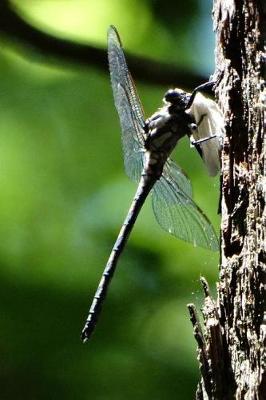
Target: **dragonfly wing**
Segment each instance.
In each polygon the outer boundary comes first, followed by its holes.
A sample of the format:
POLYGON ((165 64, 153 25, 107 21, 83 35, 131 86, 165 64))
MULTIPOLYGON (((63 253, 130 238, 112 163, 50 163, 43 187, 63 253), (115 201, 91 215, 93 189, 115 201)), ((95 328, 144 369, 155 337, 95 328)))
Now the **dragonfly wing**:
POLYGON ((161 177, 156 183, 152 192, 152 204, 154 213, 157 221, 162 228, 171 234, 178 238, 191 243, 196 246, 206 248, 214 251, 218 250, 218 242, 216 234, 209 220, 191 198, 186 190, 184 192, 179 185, 181 178, 173 179, 173 175, 168 175, 163 173, 161 177))
POLYGON ((119 116, 122 133, 122 141, 124 156, 124 162, 127 175, 132 179, 138 181, 140 177, 143 168, 144 138, 144 128, 145 122, 142 107, 127 65, 119 36, 115 28, 111 26, 108 31, 108 57, 111 81, 115 104, 119 116))
POLYGON ((192 196, 192 187, 190 181, 183 171, 174 161, 169 158, 168 158, 164 166, 163 173, 165 177, 169 180, 176 183, 175 184, 175 185, 183 190, 187 196, 191 198, 192 196))

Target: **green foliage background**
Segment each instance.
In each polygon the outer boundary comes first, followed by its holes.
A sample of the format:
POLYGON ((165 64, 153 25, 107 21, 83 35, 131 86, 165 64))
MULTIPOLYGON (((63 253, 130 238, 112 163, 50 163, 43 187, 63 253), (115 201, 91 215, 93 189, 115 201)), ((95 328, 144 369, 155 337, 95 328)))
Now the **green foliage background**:
MULTIPOLYGON (((89 305, 113 243, 134 193, 136 185, 129 181, 124 172, 120 141, 120 130, 114 106, 108 75, 91 66, 87 68, 47 62, 37 51, 29 51, 1 39, 0 62, 0 238, 1 283, 0 300, 1 309, 0 322, 0 374, 2 399, 90 399, 99 400, 148 399, 193 399, 198 377, 195 344, 186 306, 189 301, 201 305, 202 297, 198 278, 202 274, 214 283, 217 273, 218 255, 182 242, 166 234, 157 226, 148 201, 141 213, 120 264, 95 334, 88 344, 83 345, 79 338, 89 305)), ((127 50, 177 64, 209 74, 213 63, 213 39, 211 31, 211 11, 209 2, 188 1, 180 6, 167 7, 162 1, 66 1, 14 1, 23 17, 49 32, 64 37, 105 47, 107 26, 112 23, 117 26, 127 50)), ((216 214, 219 188, 218 179, 210 179, 199 157, 184 138, 175 153, 175 158, 191 178, 197 203, 203 208, 218 229, 219 219, 216 214)), ((154 87, 136 82, 147 116, 159 107, 166 87, 154 87)))

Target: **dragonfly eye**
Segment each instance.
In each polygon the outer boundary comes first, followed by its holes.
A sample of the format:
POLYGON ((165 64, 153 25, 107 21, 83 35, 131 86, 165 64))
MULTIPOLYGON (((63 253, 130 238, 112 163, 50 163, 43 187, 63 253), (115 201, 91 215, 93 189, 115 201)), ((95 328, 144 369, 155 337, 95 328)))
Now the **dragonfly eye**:
POLYGON ((171 89, 167 91, 164 97, 164 100, 169 103, 170 103, 175 106, 176 106, 181 109, 185 108, 188 102, 189 98, 188 94, 185 92, 178 89, 171 89))

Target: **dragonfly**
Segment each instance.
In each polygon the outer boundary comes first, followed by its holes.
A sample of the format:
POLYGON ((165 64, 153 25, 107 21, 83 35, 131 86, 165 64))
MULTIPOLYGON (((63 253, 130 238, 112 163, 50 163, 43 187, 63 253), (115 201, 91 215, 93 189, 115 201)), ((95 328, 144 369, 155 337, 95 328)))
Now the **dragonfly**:
MULTIPOLYGON (((133 180, 139 183, 131 205, 111 252, 92 302, 86 322, 81 337, 84 343, 88 340, 95 328, 105 298, 120 257, 141 209, 150 191, 152 196, 152 206, 157 221, 163 229, 178 238, 204 248, 215 251, 219 248, 216 234, 209 220, 192 199, 192 188, 189 180, 178 165, 169 157, 179 140, 186 135, 202 136, 199 140, 194 141, 203 156, 208 154, 210 142, 217 139, 203 138, 192 112, 187 110, 188 106, 191 110, 195 98, 195 92, 191 95, 178 89, 169 89, 164 98, 165 106, 145 120, 142 106, 128 68, 119 35, 115 27, 111 25, 108 31, 108 57, 111 81, 115 105, 119 116, 122 134, 122 143, 126 174, 133 180), (205 149, 204 143, 209 144, 205 149)), ((210 173, 214 174, 217 167, 217 161, 215 157, 209 164, 210 173)), ((202 114, 203 119, 209 111, 208 106, 202 114)))

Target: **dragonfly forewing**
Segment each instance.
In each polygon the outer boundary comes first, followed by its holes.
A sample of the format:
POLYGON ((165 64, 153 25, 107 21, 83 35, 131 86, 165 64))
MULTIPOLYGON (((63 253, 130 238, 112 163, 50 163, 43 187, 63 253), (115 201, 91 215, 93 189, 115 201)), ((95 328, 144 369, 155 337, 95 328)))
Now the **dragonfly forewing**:
POLYGON ((144 128, 145 124, 144 116, 141 104, 127 65, 119 36, 115 28, 111 26, 108 31, 108 57, 111 80, 112 87, 115 104, 119 116, 122 133, 122 141, 124 157, 124 162, 127 175, 132 179, 138 182, 143 168, 143 158, 145 138, 144 128))

